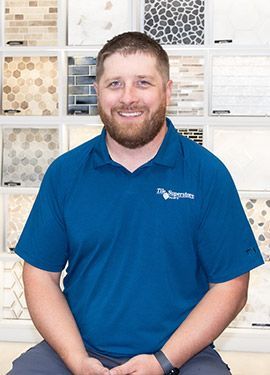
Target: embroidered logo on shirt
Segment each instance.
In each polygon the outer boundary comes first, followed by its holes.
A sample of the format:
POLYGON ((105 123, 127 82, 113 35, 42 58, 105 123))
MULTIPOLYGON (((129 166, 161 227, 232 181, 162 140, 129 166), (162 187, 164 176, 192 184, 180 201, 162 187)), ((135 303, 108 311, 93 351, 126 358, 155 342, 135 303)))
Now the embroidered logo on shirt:
POLYGON ((171 190, 167 190, 163 188, 157 188, 157 192, 155 192, 159 195, 162 195, 165 200, 170 199, 178 200, 179 199, 195 199, 195 195, 187 192, 175 192, 171 190))

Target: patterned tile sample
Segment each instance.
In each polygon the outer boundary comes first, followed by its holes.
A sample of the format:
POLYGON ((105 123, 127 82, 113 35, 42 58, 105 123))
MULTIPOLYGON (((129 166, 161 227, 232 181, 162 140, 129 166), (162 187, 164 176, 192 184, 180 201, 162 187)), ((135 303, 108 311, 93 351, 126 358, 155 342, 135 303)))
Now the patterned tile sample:
POLYGON ((212 114, 263 116, 270 114, 270 56, 213 56, 212 99, 212 114))
POLYGON ((95 90, 93 84, 96 78, 96 57, 68 57, 68 114, 83 115, 97 115, 97 98, 95 90))
POLYGON ((3 311, 3 319, 24 320, 29 320, 30 318, 27 308, 24 293, 22 277, 22 261, 7 261, 2 265, 4 266, 3 273, 3 303, 2 307, 3 311))
POLYGON ((236 1, 232 0, 213 0, 213 16, 212 20, 213 24, 213 39, 215 43, 225 43, 229 40, 229 44, 242 45, 269 45, 270 41, 270 4, 268 0, 240 0, 236 1))
POLYGON ((131 0, 93 0, 89 1, 81 0, 68 0, 68 45, 91 45, 103 44, 114 36, 123 32, 131 30, 131 0))
POLYGON ((69 146, 68 144, 69 149, 72 149, 89 140, 95 137, 101 133, 103 126, 101 125, 96 125, 94 126, 91 125, 87 126, 75 126, 69 127, 69 146))
POLYGON ((3 130, 4 134, 3 139, 3 161, 2 184, 8 186, 14 186, 35 187, 39 185, 49 164, 58 156, 59 149, 58 132, 56 129, 44 129, 30 128, 26 129, 20 128, 15 128, 11 129, 7 128, 3 130))
POLYGON ((170 104, 167 109, 168 115, 183 116, 199 116, 203 115, 204 101, 204 58, 199 56, 169 56, 170 66, 170 75, 173 82, 173 90, 170 104))
POLYGON ((57 73, 57 57, 53 56, 27 56, 25 57, 5 57, 4 61, 3 98, 3 110, 5 114, 31 115, 58 115, 57 73))
POLYGON ((204 44, 204 13, 205 9, 204 4, 204 0, 180 0, 182 1, 145 0, 144 17, 144 32, 162 44, 172 44, 199 45, 204 44))
POLYGON ((258 199, 241 199, 244 208, 247 216, 250 223, 258 244, 263 255, 265 260, 270 263, 270 198, 268 199, 256 198, 258 199))
POLYGON ((240 190, 253 191, 270 191, 270 167, 269 169, 270 151, 269 143, 270 135, 270 129, 259 130, 254 130, 254 128, 243 128, 233 129, 229 128, 227 129, 214 129, 213 134, 213 152, 223 161, 230 171, 238 189, 240 190))
POLYGON ((21 0, 5 0, 5 43, 11 45, 42 46, 53 46, 57 45, 57 0, 35 0, 31 1, 21 0))
POLYGON ((245 328, 258 328, 261 326, 264 330, 263 324, 270 324, 270 300, 269 296, 270 284, 270 265, 267 263, 262 266, 251 271, 250 275, 250 279, 248 300, 246 305, 242 311, 237 317, 231 324, 230 327, 245 328))
POLYGON ((201 145, 203 145, 203 129, 201 128, 177 128, 177 131, 182 135, 192 140, 201 145))
POLYGON ((6 245, 6 249, 12 252, 16 246, 17 242, 25 224, 30 212, 34 202, 36 195, 31 195, 15 194, 8 196, 7 207, 7 222, 6 245))

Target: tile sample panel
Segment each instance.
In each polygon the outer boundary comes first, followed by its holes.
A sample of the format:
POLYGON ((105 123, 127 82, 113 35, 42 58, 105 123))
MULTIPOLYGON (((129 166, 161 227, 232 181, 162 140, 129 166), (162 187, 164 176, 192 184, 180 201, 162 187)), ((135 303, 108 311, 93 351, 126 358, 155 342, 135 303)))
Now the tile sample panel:
POLYGON ((15 194, 13 195, 9 195, 7 201, 7 214, 6 247, 9 251, 13 251, 16 246, 17 242, 25 224, 33 205, 36 195, 31 195, 15 194))
POLYGON ((238 189, 243 190, 252 191, 256 190, 261 191, 270 191, 270 167, 269 169, 270 151, 269 143, 270 135, 270 129, 259 130, 254 130, 254 128, 243 128, 233 129, 230 128, 226 129, 213 129, 213 151, 225 164, 231 173, 238 189))
POLYGON ((270 115, 270 56, 215 56, 213 59, 212 95, 211 113, 214 115, 238 115, 261 116, 270 115))
POLYGON ((93 84, 96 78, 96 57, 81 57, 68 57, 68 114, 83 115, 97 115, 97 98, 95 90, 93 84))
POLYGON ((263 255, 265 260, 270 263, 270 196, 269 199, 264 199, 260 198, 254 199, 241 199, 244 208, 252 229, 258 244, 263 255))
POLYGON ((89 1, 81 0, 68 0, 68 45, 92 45, 103 44, 116 35, 132 29, 131 16, 131 0, 93 0, 89 1))
POLYGON ((21 0, 5 0, 5 43, 9 45, 42 46, 53 46, 57 45, 57 0, 35 0, 31 1, 21 0))
POLYGON ((4 57, 3 89, 3 113, 9 115, 58 115, 57 74, 57 57, 53 56, 33 56, 15 57, 4 57))
POLYGON ((204 58, 199 56, 169 56, 170 66, 170 75, 173 82, 173 90, 170 104, 167 108, 168 115, 183 116, 199 116, 203 115, 204 103, 204 58))
POLYGON ((49 164, 58 156, 59 150, 58 131, 55 129, 39 129, 35 128, 31 129, 17 128, 7 128, 3 130, 3 160, 2 185, 7 186, 14 186, 37 187, 40 183, 49 164))
POLYGON ((183 0, 179 1, 145 0, 144 4, 144 32, 162 44, 173 44, 200 45, 204 44, 204 0, 183 0))
POLYGON ((3 319, 22 320, 31 320, 28 312, 24 295, 24 291, 22 277, 22 273, 23 261, 4 261, 3 264, 3 303, 2 307, 3 315, 3 319))
POLYGON ((224 43, 228 42, 233 45, 269 45, 270 41, 270 4, 268 0, 236 0, 238 1, 230 0, 213 0, 213 14, 212 18, 213 28, 213 41, 224 43))
POLYGON ((201 145, 203 145, 203 129, 201 128, 177 128, 177 131, 182 135, 192 140, 201 145))
POLYGON ((98 125, 94 126, 90 125, 92 126, 82 126, 74 127, 76 126, 69 127, 69 146, 68 144, 69 149, 72 149, 78 146, 83 143, 84 143, 100 134, 102 130, 103 126, 102 125, 98 125))

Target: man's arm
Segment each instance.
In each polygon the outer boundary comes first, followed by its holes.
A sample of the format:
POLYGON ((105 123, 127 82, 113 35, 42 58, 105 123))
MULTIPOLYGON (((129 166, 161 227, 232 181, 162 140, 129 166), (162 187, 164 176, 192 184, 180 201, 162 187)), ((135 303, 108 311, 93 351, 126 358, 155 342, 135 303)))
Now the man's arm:
POLYGON ((100 362, 93 358, 89 358, 74 318, 59 285, 60 277, 61 274, 57 272, 50 272, 42 270, 25 263, 24 267, 23 276, 26 300, 30 314, 35 325, 38 330, 44 338, 60 356, 72 373, 76 375, 103 375, 110 374, 109 370, 104 367, 100 362))
MULTIPOLYGON (((178 328, 161 349, 170 361, 176 367, 180 367, 188 360, 215 340, 242 309, 246 303, 249 278, 249 272, 243 275, 226 282, 211 285, 210 289, 181 325, 178 328)), ((136 374, 141 375, 146 374, 145 369, 148 368, 147 374, 152 375, 158 375, 163 374, 160 368, 156 368, 157 361, 153 355, 140 355, 133 358, 123 365, 111 370, 111 375, 125 375, 132 374, 136 369, 136 374)))

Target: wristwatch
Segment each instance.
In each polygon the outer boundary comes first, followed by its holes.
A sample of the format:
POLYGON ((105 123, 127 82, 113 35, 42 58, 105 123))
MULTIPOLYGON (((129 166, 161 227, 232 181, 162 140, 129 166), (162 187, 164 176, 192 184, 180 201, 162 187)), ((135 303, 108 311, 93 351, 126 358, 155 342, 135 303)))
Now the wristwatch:
POLYGON ((164 371, 164 375, 177 375, 180 373, 179 369, 173 366, 164 353, 161 350, 155 353, 154 354, 155 358, 156 358, 163 370, 164 371))

